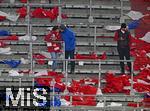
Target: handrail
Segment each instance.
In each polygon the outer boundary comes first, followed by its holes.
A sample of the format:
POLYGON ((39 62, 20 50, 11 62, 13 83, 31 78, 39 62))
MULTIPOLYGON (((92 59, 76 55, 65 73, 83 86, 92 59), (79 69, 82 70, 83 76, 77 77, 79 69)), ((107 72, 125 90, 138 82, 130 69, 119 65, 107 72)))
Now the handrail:
MULTIPOLYGON (((82 61, 82 62, 84 61, 89 62, 87 61, 92 62, 132 62, 135 60, 115 60, 111 59, 113 60, 109 59, 111 60, 107 60, 93 59, 52 59, 48 58, 46 59, 39 59, 42 60, 46 60, 55 61, 53 60, 60 61, 82 61)), ((12 59, 15 60, 21 60, 19 59, 12 59)), ((38 59, 33 59, 36 60, 40 60, 38 59)), ((4 60, 6 59, 1 59, 4 60)), ((11 60, 10 58, 9 60, 11 60)))
MULTIPOLYGON (((112 60, 114 59, 110 60, 112 59, 108 60, 94 59, 55 59, 47 58, 45 59, 40 59, 40 60, 44 60, 57 61, 74 61, 81 62, 79 61, 86 62, 104 62, 102 63, 107 62, 105 63, 110 62, 132 62, 135 60, 112 60)), ((39 60, 39 59, 34 58, 33 62, 34 61, 39 60)), ((3 59, 1 60, 0 61, 6 60, 7 59, 3 59)), ((13 59, 14 60, 21 60, 19 59, 13 59)), ((9 60, 13 60, 11 59, 9 59, 9 60)), ((38 52, 37 51, 37 53, 38 53, 38 52)))
POLYGON ((63 4, 48 4, 34 3, 28 3, 30 4, 26 3, 13 3, 15 4, 7 3, 0 3, 0 6, 6 6, 4 7, 11 6, 26 6, 30 5, 30 7, 34 7, 45 6, 50 7, 59 6, 63 6, 63 4))
MULTIPOLYGON (((114 59, 107 60, 93 59, 41 59, 44 60, 49 60, 54 61, 52 60, 61 61, 85 61, 98 62, 133 62, 135 60, 112 60, 114 59)), ((39 59, 35 59, 33 60, 37 60, 39 59)))
POLYGON ((109 106, 101 107, 87 106, 82 107, 84 106, 73 107, 71 106, 65 107, 67 106, 62 106, 60 107, 52 107, 49 109, 54 110, 68 110, 66 109, 73 110, 78 110, 82 111, 93 110, 98 110, 96 111, 102 110, 117 111, 124 111, 137 110, 141 110, 139 109, 143 110, 142 109, 148 110, 149 108, 140 107, 134 108, 136 107, 122 106, 109 106))

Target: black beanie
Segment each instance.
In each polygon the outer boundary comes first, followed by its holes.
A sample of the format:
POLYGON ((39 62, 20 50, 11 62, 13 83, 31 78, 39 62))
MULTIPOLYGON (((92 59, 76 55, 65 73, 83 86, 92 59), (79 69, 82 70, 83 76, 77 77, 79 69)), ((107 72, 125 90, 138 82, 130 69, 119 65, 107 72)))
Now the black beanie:
POLYGON ((126 28, 126 24, 124 23, 122 23, 121 26, 121 28, 126 28))
POLYGON ((61 30, 65 30, 66 28, 67 27, 63 24, 61 24, 60 27, 61 30))

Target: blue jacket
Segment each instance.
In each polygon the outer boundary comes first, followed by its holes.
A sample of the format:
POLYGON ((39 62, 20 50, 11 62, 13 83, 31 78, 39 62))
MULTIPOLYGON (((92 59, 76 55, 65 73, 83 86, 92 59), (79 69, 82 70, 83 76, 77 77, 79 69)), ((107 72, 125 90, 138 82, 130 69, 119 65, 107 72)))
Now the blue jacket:
POLYGON ((65 51, 71 51, 75 49, 76 42, 75 37, 75 33, 69 28, 67 28, 62 32, 61 33, 62 38, 65 43, 65 51))

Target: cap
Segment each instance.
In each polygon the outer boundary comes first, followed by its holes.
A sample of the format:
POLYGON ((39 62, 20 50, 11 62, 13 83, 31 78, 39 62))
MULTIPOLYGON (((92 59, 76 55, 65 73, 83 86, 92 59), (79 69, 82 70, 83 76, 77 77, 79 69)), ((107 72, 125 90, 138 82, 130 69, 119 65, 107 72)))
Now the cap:
POLYGON ((67 27, 63 24, 61 24, 60 27, 61 30, 65 30, 66 28, 67 27))
POLYGON ((122 23, 121 26, 121 28, 126 28, 126 24, 124 23, 122 23))

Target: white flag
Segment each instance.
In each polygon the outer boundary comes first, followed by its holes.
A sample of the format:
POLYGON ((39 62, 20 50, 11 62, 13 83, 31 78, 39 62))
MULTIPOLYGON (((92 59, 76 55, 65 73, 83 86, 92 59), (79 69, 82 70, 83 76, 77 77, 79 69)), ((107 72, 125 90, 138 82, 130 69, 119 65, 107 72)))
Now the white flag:
POLYGON ((20 59, 22 64, 29 64, 30 62, 28 59, 22 58, 20 59))
POLYGON ((143 80, 139 79, 137 79, 137 82, 140 83, 147 85, 150 85, 150 83, 147 82, 143 80))
POLYGON ((61 106, 70 106, 72 104, 70 102, 64 99, 60 99, 61 103, 61 106))
POLYGON ((131 11, 125 15, 129 16, 132 20, 138 20, 144 16, 141 12, 135 11, 131 11))
POLYGON ((48 27, 47 30, 52 30, 53 27, 48 27))
POLYGON ((82 66, 84 65, 84 62, 83 61, 79 61, 79 65, 82 66))
POLYGON ((143 36, 145 37, 139 38, 142 40, 146 42, 150 43, 150 32, 148 32, 143 36))
POLYGON ((4 12, 0 11, 0 16, 7 16, 8 14, 4 12))
POLYGON ((104 107, 104 102, 98 102, 96 106, 97 107, 104 107))
POLYGON ((18 20, 19 16, 20 15, 16 15, 8 14, 4 12, 0 11, 0 16, 4 16, 9 20, 15 22, 18 20))
MULTIPOLYGON (((24 41, 30 41, 30 36, 28 35, 23 35, 25 36, 21 36, 20 35, 19 40, 24 41)), ((34 41, 38 38, 36 36, 31 36, 32 41, 34 41)))
POLYGON ((0 48, 0 54, 9 54, 7 55, 12 54, 11 49, 12 48, 8 47, 6 48, 0 48))
POLYGON ((19 74, 17 70, 10 70, 9 72, 9 76, 23 76, 23 74, 19 74))
POLYGON ((15 15, 9 14, 5 17, 9 20, 15 22, 18 20, 19 16, 20 15, 15 15))
POLYGON ((111 102, 111 104, 107 106, 112 106, 110 107, 114 106, 112 107, 122 106, 122 103, 111 102))
POLYGON ((145 54, 148 55, 146 56, 150 58, 150 53, 145 54))
POLYGON ((48 65, 52 65, 53 63, 53 61, 48 61, 48 65))
POLYGON ((39 76, 48 75, 48 74, 47 70, 40 70, 42 71, 38 71, 37 74, 36 72, 34 76, 37 76, 35 77, 39 76))

